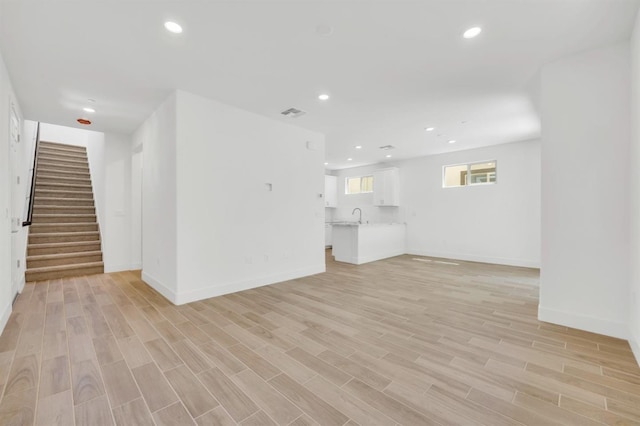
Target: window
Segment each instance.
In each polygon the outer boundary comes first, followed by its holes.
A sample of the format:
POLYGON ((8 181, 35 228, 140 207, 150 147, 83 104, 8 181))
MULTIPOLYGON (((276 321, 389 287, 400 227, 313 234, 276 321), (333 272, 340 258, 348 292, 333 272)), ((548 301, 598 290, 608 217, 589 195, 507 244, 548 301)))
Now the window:
POLYGON ((443 187, 456 187, 496 183, 497 162, 494 160, 492 161, 446 166, 443 169, 443 187))
POLYGON ((360 177, 349 177, 345 179, 345 194, 352 194, 369 193, 373 192, 373 176, 364 176, 360 177))

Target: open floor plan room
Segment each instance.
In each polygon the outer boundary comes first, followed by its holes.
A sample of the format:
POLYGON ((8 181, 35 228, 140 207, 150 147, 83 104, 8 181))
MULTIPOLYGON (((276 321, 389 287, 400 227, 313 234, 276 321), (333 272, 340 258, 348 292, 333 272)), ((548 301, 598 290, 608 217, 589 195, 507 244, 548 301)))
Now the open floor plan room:
POLYGON ((441 263, 433 259, 406 255, 358 266, 331 261, 328 255, 326 273, 175 307, 141 280, 138 272, 123 272, 29 283, 17 299, 9 322, 0 339, 0 382, 3 390, 0 405, 0 424, 5 425, 234 425, 424 425, 428 424, 545 425, 640 424, 640 370, 626 341, 537 321, 539 270, 459 261, 441 263))

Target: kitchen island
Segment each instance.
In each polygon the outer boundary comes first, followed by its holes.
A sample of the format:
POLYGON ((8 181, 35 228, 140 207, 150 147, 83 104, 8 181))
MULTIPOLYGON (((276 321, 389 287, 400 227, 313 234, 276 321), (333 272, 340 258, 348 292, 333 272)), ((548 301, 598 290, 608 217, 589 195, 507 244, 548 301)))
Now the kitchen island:
POLYGON ((406 225, 399 223, 388 223, 360 224, 356 222, 333 223, 333 244, 332 253, 336 261, 350 263, 357 265, 405 254, 405 243, 406 225))

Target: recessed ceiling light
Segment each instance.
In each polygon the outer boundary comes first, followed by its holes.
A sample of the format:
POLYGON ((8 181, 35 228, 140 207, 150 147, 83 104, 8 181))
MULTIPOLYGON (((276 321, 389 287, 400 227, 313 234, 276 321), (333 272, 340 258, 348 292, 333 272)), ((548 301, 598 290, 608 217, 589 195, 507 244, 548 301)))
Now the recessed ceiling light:
POLYGON ((352 161, 352 158, 348 158, 347 161, 352 161))
POLYGON ((329 164, 330 163, 326 162, 324 164, 325 166, 329 164))
POLYGON ((82 109, 85 110, 83 111, 90 113, 95 113, 95 109, 88 107, 86 107, 82 109))
POLYGON ((356 147, 355 145, 355 149, 360 149, 363 147, 361 145, 357 145, 356 147))
POLYGON ((474 27, 470 28, 463 33, 463 37, 467 39, 470 39, 475 37, 481 33, 482 29, 479 27, 474 27))
POLYGON ((168 21, 164 23, 165 28, 170 32, 177 34, 178 34, 182 33, 183 29, 180 25, 176 23, 171 21, 168 21))
POLYGON ((432 127, 428 127, 424 129, 426 130, 424 131, 430 132, 434 130, 436 128, 432 127))
POLYGON ((456 143, 456 140, 449 140, 448 143, 451 144, 456 143))
POLYGON ((388 154, 384 157, 389 158, 393 157, 392 156, 391 154, 388 154))
POLYGON ((318 96, 318 100, 319 99, 324 101, 329 99, 331 97, 327 94, 321 94, 318 96))

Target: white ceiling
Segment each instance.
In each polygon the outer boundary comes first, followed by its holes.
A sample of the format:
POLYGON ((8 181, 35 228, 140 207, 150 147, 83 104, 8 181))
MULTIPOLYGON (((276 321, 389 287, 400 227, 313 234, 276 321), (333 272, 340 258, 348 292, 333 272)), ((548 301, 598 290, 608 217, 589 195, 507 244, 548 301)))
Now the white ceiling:
POLYGON ((181 89, 326 134, 329 169, 384 161, 386 153, 377 147, 393 144, 392 160, 535 138, 540 135, 540 119, 534 103, 540 66, 570 54, 629 39, 638 6, 638 0, 530 0, 316 1, 312 0, 262 1, 44 0, 0 0, 0 47, 26 118, 74 127, 89 98, 95 99, 92 130, 130 134, 174 89, 181 89), (308 114, 294 119, 281 118, 279 112, 290 107, 302 108, 308 114), (169 34, 162 25, 168 18, 181 24, 185 32, 180 35, 169 34), (483 32, 473 40, 460 37, 471 26, 482 26, 483 32), (318 26, 330 26, 334 31, 329 37, 317 33, 318 26), (325 102, 317 100, 318 94, 327 92, 332 98, 325 102), (424 132, 426 126, 435 126, 435 132, 424 132))

